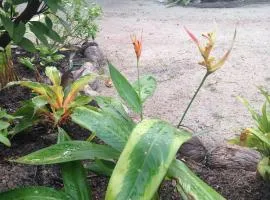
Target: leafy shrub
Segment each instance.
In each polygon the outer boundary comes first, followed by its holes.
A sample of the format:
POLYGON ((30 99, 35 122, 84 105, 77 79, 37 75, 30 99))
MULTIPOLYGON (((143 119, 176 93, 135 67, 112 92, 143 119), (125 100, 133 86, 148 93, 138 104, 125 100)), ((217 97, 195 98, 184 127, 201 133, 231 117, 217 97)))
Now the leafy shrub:
POLYGON ((0 12, 0 45, 1 49, 0 54, 0 81, 0 89, 5 86, 8 82, 17 80, 16 74, 12 67, 13 65, 11 59, 11 53, 9 45, 12 43, 22 47, 26 50, 30 52, 35 52, 36 50, 35 46, 32 41, 28 37, 26 32, 32 32, 36 37, 39 40, 46 45, 48 45, 48 38, 56 42, 62 42, 62 40, 56 31, 52 30, 52 22, 48 14, 54 13, 54 16, 60 7, 61 0, 19 0, 10 0, 8 1, 1 1, 0 12), (33 21, 34 16, 41 14, 46 15, 45 19, 45 23, 38 21, 33 21), (21 13, 17 11, 22 10, 21 13), (23 10, 18 8, 24 8, 23 10))
POLYGON ((101 7, 93 3, 91 5, 88 1, 82 0, 63 0, 62 6, 64 11, 61 16, 54 17, 54 27, 64 40, 64 45, 75 44, 86 42, 90 38, 95 39, 98 31, 98 26, 96 20, 102 13, 101 7))
POLYGON ((32 90, 37 96, 33 97, 30 101, 26 101, 24 105, 16 112, 16 115, 23 116, 19 124, 15 128, 15 134, 31 126, 36 123, 42 122, 46 122, 54 126, 60 126, 65 123, 69 118, 75 107, 87 105, 92 99, 90 96, 79 95, 79 91, 83 89, 85 85, 97 76, 93 74, 83 76, 66 88, 61 87, 61 75, 59 71, 54 67, 47 67, 45 71, 46 75, 51 81, 52 85, 29 81, 22 81, 12 82, 8 84, 8 86, 17 85, 17 84, 28 88, 32 90))
POLYGON ((12 121, 16 118, 11 115, 7 114, 5 110, 1 108, 0 109, 0 143, 2 143, 7 146, 11 146, 11 144, 8 137, 9 136, 9 132, 8 129, 10 126, 10 121, 12 121))
POLYGON ((270 180, 270 110, 269 112, 270 106, 270 96, 268 92, 266 90, 260 89, 261 93, 263 94, 266 99, 266 100, 262 107, 261 112, 261 113, 256 112, 250 105, 246 99, 240 98, 244 105, 247 107, 251 114, 256 124, 256 128, 248 128, 243 131, 240 136, 234 139, 230 140, 231 143, 236 144, 254 149, 262 154, 263 158, 262 159, 258 164, 258 168, 257 166, 258 171, 262 177, 266 180, 270 180))

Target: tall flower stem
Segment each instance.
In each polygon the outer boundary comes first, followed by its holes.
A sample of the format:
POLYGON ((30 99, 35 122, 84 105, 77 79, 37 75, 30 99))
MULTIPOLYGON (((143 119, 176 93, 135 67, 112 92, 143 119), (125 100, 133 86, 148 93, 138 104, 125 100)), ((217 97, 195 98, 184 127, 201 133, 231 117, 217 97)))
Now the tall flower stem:
POLYGON ((204 83, 210 73, 208 71, 203 78, 200 84, 192 98, 185 111, 180 121, 177 126, 178 129, 181 125, 188 111, 197 95, 204 83))
MULTIPOLYGON (((141 105, 142 105, 141 94, 141 89, 140 78, 139 63, 139 59, 137 59, 137 66, 136 64, 137 69, 137 73, 138 87, 138 93, 141 105)), ((143 107, 141 110, 140 117, 142 121, 143 119, 143 107)))

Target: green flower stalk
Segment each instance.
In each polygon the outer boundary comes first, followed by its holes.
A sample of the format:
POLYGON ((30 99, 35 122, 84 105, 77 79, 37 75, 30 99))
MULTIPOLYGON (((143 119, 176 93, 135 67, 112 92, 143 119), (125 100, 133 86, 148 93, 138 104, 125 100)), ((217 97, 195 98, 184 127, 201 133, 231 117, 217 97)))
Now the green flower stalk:
POLYGON ((184 27, 186 31, 190 37, 197 46, 203 58, 203 61, 199 62, 199 64, 206 68, 207 71, 200 84, 192 98, 190 102, 185 110, 183 115, 180 120, 180 121, 177 126, 178 129, 181 126, 184 119, 193 102, 206 80, 208 76, 223 66, 228 58, 231 52, 236 36, 236 28, 235 30, 233 38, 231 45, 229 49, 224 55, 222 58, 216 61, 216 58, 210 55, 213 49, 215 44, 216 38, 215 32, 211 32, 206 34, 202 34, 203 37, 207 39, 208 42, 206 43, 205 47, 201 46, 201 45, 198 40, 193 33, 191 33, 188 29, 184 27))
MULTIPOLYGON (((138 86, 138 90, 140 102, 142 105, 141 92, 140 76, 139 63, 142 50, 142 35, 140 40, 139 41, 135 35, 131 37, 132 43, 134 47, 135 52, 137 60, 136 66, 137 68, 137 74, 138 86)), ((141 120, 143 120, 143 108, 140 114, 140 116, 141 120)))

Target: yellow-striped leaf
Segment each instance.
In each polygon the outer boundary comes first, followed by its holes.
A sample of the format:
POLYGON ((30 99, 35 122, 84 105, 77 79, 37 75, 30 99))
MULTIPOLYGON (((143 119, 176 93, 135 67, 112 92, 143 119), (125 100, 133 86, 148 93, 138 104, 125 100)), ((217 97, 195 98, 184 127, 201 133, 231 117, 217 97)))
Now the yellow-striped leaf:
POLYGON ((166 122, 159 120, 144 120, 137 125, 131 134, 125 147, 117 163, 110 180, 106 195, 106 200, 151 200, 163 179, 180 146, 192 136, 183 130, 178 130, 166 122))
POLYGON ((170 167, 168 171, 167 176, 176 180, 177 182, 177 188, 183 199, 185 199, 190 200, 188 199, 197 200, 225 200, 225 198, 223 197, 212 188, 209 186, 193 173, 182 161, 178 160, 174 160, 170 166, 170 167))
POLYGON ((79 91, 83 89, 89 82, 95 80, 95 78, 99 75, 93 74, 88 74, 90 75, 86 75, 82 77, 76 81, 72 84, 70 90, 65 99, 63 106, 66 107, 70 104, 69 103, 73 101, 77 95, 79 91))
POLYGON ((109 67, 111 78, 116 89, 121 98, 132 108, 134 112, 139 113, 141 112, 142 108, 141 102, 139 97, 136 91, 135 90, 125 77, 110 63, 109 62, 109 67))
POLYGON ((58 85, 58 87, 61 83, 61 75, 59 71, 56 67, 46 67, 45 73, 48 78, 50 79, 53 84, 54 85, 58 85))

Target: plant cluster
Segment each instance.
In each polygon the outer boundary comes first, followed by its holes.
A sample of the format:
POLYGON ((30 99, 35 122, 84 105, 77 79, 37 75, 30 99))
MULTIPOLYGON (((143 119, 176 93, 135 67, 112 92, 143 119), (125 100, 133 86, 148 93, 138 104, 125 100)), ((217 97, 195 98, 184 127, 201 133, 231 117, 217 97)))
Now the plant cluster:
POLYGON ((59 16, 55 16, 53 21, 54 23, 54 27, 64 40, 64 45, 67 46, 71 44, 76 44, 84 42, 87 42, 90 38, 94 40, 99 29, 96 21, 102 13, 101 7, 94 3, 90 4, 87 0, 63 0, 62 9, 63 7, 63 12, 61 15, 61 19, 59 16))
POLYGON ((210 54, 215 42, 213 32, 206 35, 208 42, 205 47, 201 46, 196 37, 186 29, 187 33, 197 45, 204 60, 201 64, 206 67, 207 71, 202 83, 189 104, 177 128, 165 121, 157 119, 148 119, 143 117, 143 104, 154 93, 157 84, 155 78, 150 75, 140 76, 139 64, 142 51, 142 39, 138 40, 135 35, 131 38, 135 50, 137 65, 137 81, 131 84, 120 71, 108 62, 111 79, 119 95, 128 107, 142 118, 137 122, 130 118, 123 106, 122 102, 114 98, 101 96, 95 97, 80 95, 79 91, 96 75, 91 74, 82 77, 71 85, 65 88, 61 87, 61 77, 59 71, 53 67, 46 67, 46 74, 51 81, 51 85, 28 81, 20 81, 9 83, 8 87, 17 84, 30 88, 37 95, 28 101, 16 112, 15 116, 21 116, 20 122, 14 129, 15 134, 35 123, 50 122, 57 132, 58 140, 56 144, 11 161, 24 164, 36 165, 59 164, 61 169, 64 185, 63 190, 59 191, 46 187, 29 187, 8 191, 0 194, 0 199, 15 199, 19 198, 30 199, 40 199, 44 198, 86 200, 91 199, 91 193, 86 174, 87 170, 110 177, 105 199, 110 200, 144 199, 146 200, 159 199, 158 189, 164 179, 176 180, 176 187, 183 199, 215 200, 224 198, 200 179, 188 168, 184 162, 176 158, 176 154, 180 146, 192 137, 191 133, 181 128, 181 124, 191 104, 206 78, 224 64, 232 48, 220 60, 216 62, 210 54), (65 132, 63 125, 71 121, 92 132, 92 136, 86 141, 75 141, 65 132), (93 136, 102 140, 105 144, 97 144, 92 141, 93 136), (97 103, 99 107, 94 107, 88 104, 93 98, 97 103), (86 165, 81 164, 81 160, 92 160, 86 165))
POLYGON ((260 113, 253 109, 246 99, 242 98, 240 98, 243 104, 247 107, 251 114, 256 126, 255 128, 247 128, 243 130, 240 136, 234 139, 230 140, 231 143, 246 147, 252 148, 261 153, 262 157, 262 159, 258 164, 257 169, 260 174, 264 179, 269 181, 270 179, 270 110, 269 112, 270 106, 270 97, 269 93, 265 90, 261 88, 260 89, 261 93, 265 98, 265 102, 263 105, 260 113))
POLYGON ((26 57, 19 60, 22 64, 36 72, 38 81, 40 81, 39 66, 44 67, 53 65, 64 57, 58 53, 60 48, 71 43, 78 43, 86 41, 90 38, 94 39, 98 31, 98 27, 95 20, 101 15, 101 8, 96 5, 89 6, 88 2, 81 0, 11 0, 6 1, 0 1, 0 85, 0 89, 4 87, 9 82, 18 80, 15 70, 13 68, 12 57, 10 45, 14 44, 23 48, 29 52, 34 53, 33 57, 26 57))

